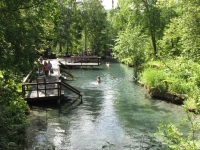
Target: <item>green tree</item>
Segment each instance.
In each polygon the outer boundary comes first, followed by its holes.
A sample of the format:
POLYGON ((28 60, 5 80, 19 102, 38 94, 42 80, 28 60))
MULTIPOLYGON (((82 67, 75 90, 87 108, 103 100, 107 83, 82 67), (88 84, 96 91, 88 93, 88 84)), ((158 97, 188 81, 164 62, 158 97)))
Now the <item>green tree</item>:
POLYGON ((99 0, 84 0, 83 3, 81 10, 82 12, 83 22, 83 26, 84 32, 83 30, 84 46, 84 51, 91 50, 96 54, 103 55, 103 50, 104 50, 106 46, 106 41, 105 43, 106 37, 106 27, 107 21, 106 16, 106 12, 101 3, 99 0))
POLYGON ((28 67, 32 65, 35 58, 35 53, 33 46, 34 44, 38 50, 41 44, 46 44, 46 39, 49 35, 49 32, 52 28, 52 22, 53 16, 54 11, 51 11, 51 8, 54 7, 54 0, 50 1, 38 1, 36 0, 32 1, 28 0, 18 1, 20 0, 14 1, 1 1, 0 13, 1 20, 0 29, 1 29, 0 38, 1 47, 2 51, 0 52, 2 57, 0 65, 2 69, 10 68, 23 71, 26 71, 28 67))
POLYGON ((130 27, 126 29, 126 31, 120 33, 118 39, 116 40, 116 44, 114 48, 113 49, 113 53, 115 57, 119 59, 119 61, 123 62, 131 66, 134 66, 135 69, 134 74, 135 80, 138 80, 137 73, 139 68, 145 61, 145 56, 146 52, 145 50, 145 46, 148 46, 148 37, 147 39, 146 35, 142 34, 142 30, 140 26, 136 26, 133 28, 130 27))
POLYGON ((25 112, 28 108, 21 94, 21 82, 24 75, 32 68, 34 64, 35 56, 37 54, 36 47, 39 51, 40 48, 48 46, 48 39, 51 35, 53 27, 52 20, 54 20, 54 13, 56 9, 56 1, 52 0, 46 0, 42 1, 34 0, 20 0, 10 1, 2 0, 0 3, 0 18, 1 16, 0 24, 0 53, 1 57, 0 62, 0 120, 1 123, 0 128, 0 149, 24 149, 25 139, 25 131, 27 123, 25 112))
POLYGON ((23 98, 21 95, 21 88, 19 83, 20 79, 18 76, 14 75, 11 71, 7 71, 3 70, 4 71, 0 71, 0 123, 1 121, 0 129, 0 148, 3 149, 24 149, 24 147, 26 143, 25 138, 25 134, 27 123, 25 112, 28 108, 27 104, 25 103, 23 98))
POLYGON ((200 37, 199 38, 200 33, 199 26, 200 25, 199 18, 200 11, 199 10, 199 3, 194 1, 194 2, 187 4, 189 3, 183 2, 179 2, 176 6, 175 10, 178 15, 178 17, 176 17, 172 18, 170 23, 165 29, 163 38, 159 41, 160 49, 162 49, 162 55, 173 57, 178 56, 183 56, 190 59, 197 61, 200 54, 199 52, 199 48, 200 46, 198 41, 200 37))

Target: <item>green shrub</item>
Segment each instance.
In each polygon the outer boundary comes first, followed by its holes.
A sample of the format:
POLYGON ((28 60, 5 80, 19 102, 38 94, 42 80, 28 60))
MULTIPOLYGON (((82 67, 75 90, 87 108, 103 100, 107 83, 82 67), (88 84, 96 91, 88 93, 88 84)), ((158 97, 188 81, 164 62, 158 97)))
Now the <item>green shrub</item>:
POLYGON ((190 125, 190 130, 186 133, 182 134, 184 133, 179 132, 177 127, 171 123, 167 124, 161 123, 158 128, 158 132, 154 135, 158 136, 163 139, 162 143, 168 146, 168 149, 181 150, 199 150, 200 148, 200 142, 198 138, 198 135, 200 127, 198 120, 196 118, 195 120, 196 116, 194 113, 190 113, 187 108, 185 110, 187 117, 182 119, 183 122, 181 123, 189 123, 190 125))
POLYGON ((200 100, 199 96, 200 80, 200 69, 199 71, 200 65, 196 62, 191 61, 193 60, 188 60, 181 57, 179 57, 175 59, 166 60, 166 61, 162 63, 161 61, 151 61, 146 64, 145 63, 146 68, 140 76, 140 82, 152 90, 152 87, 154 92, 168 92, 172 94, 183 94, 183 97, 185 97, 184 104, 188 109, 196 112, 200 112, 200 100))
POLYGON ((21 95, 21 90, 17 89, 21 86, 13 80, 16 76, 14 75, 10 72, 5 72, 7 71, 1 72, 0 70, 0 120, 1 124, 0 125, 0 149, 23 149, 23 147, 25 143, 25 131, 27 123, 27 119, 25 113, 26 109, 27 110, 28 106, 21 95))
POLYGON ((165 81, 166 81, 167 76, 166 74, 163 70, 159 70, 155 68, 147 68, 149 69, 145 69, 143 73, 141 78, 141 82, 147 86, 149 88, 155 88, 159 90, 161 92, 165 92, 167 89, 167 85, 165 81))
POLYGON ((181 79, 176 79, 178 78, 174 79, 171 83, 170 81, 170 84, 168 84, 168 91, 172 93, 185 94, 189 94, 193 91, 195 90, 196 91, 197 86, 193 83, 195 82, 186 82, 188 81, 181 79))

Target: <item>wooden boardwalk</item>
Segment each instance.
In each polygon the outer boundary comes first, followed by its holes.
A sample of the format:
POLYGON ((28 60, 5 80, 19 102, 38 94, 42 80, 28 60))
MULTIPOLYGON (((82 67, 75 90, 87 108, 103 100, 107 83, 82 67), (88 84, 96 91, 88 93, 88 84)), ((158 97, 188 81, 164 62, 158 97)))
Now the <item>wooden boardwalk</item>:
MULTIPOLYGON (((59 59, 49 59, 51 62, 53 67, 54 73, 47 77, 41 74, 40 76, 36 76, 36 72, 32 71, 27 75, 23 81, 22 86, 22 93, 24 97, 27 102, 33 101, 50 100, 65 100, 70 99, 70 96, 65 92, 68 90, 69 90, 79 96, 78 97, 79 99, 80 97, 82 102, 82 97, 82 96, 79 91, 71 86, 64 80, 60 78, 60 71, 61 69, 58 62, 62 60, 59 59)), ((73 77, 73 76, 69 71, 62 68, 62 71, 66 72, 72 79, 73 77)))
POLYGON ((63 62, 63 64, 72 68, 72 67, 89 66, 100 66, 101 64, 101 57, 93 56, 72 56, 70 57, 63 57, 61 61, 62 64, 63 62))

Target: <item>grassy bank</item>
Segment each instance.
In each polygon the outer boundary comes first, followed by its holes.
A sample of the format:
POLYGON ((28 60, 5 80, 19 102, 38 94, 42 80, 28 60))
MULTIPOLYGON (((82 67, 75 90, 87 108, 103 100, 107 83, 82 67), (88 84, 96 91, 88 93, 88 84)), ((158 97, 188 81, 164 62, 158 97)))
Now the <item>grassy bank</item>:
POLYGON ((199 110, 200 99, 199 95, 200 81, 200 69, 199 71, 200 65, 196 62, 194 62, 190 60, 183 59, 182 57, 179 57, 175 59, 170 59, 166 61, 151 61, 145 64, 144 67, 145 68, 140 75, 140 79, 139 82, 144 85, 148 90, 151 96, 161 98, 170 102, 178 104, 182 104, 187 108, 190 110, 194 111, 198 114, 200 109, 199 110))

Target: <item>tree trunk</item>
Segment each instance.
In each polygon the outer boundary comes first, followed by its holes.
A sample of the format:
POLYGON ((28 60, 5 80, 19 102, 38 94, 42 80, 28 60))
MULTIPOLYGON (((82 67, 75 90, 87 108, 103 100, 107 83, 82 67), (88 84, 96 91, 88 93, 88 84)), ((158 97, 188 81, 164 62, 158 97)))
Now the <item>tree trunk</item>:
POLYGON ((158 55, 157 54, 157 49, 156 44, 155 35, 154 31, 153 31, 150 29, 151 38, 154 52, 154 56, 158 55))
POLYGON ((59 47, 59 51, 62 52, 62 44, 60 42, 59 47))

